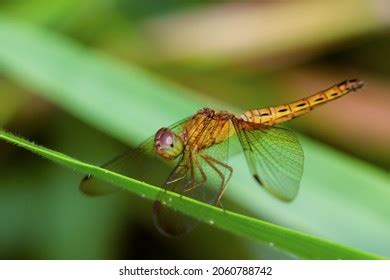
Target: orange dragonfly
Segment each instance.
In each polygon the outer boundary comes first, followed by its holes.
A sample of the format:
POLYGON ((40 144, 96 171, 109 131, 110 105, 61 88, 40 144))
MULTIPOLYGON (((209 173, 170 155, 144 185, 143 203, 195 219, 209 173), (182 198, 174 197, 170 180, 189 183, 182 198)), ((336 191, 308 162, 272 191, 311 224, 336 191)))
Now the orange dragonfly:
MULTIPOLYGON (((154 222, 159 230, 165 235, 172 236, 190 231, 196 224, 195 220, 190 219, 171 209, 166 190, 178 193, 212 205, 222 206, 221 201, 234 170, 228 165, 229 150, 229 141, 234 135, 238 138, 247 161, 248 166, 255 180, 268 191, 281 200, 290 201, 296 197, 303 172, 304 154, 300 144, 294 133, 284 128, 275 126, 307 113, 321 105, 345 95, 362 87, 365 82, 355 79, 345 81, 325 90, 303 99, 284 105, 247 111, 239 117, 227 112, 205 108, 199 111, 193 116, 185 119, 167 128, 162 128, 152 137, 148 139, 137 148, 129 151, 109 162, 104 167, 122 174, 159 186, 163 189, 154 204, 153 211, 154 222)), ((80 186, 81 191, 90 195, 99 195, 112 192, 114 187, 107 186, 92 176, 86 176, 80 186)))

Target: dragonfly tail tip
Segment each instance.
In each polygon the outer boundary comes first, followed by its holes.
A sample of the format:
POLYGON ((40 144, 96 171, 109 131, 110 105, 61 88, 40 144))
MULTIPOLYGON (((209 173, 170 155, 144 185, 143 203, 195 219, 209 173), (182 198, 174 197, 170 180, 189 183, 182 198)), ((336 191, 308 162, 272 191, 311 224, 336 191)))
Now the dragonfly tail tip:
POLYGON ((361 88, 367 84, 368 83, 362 80, 356 79, 351 79, 353 80, 349 80, 349 83, 352 90, 356 90, 361 88))

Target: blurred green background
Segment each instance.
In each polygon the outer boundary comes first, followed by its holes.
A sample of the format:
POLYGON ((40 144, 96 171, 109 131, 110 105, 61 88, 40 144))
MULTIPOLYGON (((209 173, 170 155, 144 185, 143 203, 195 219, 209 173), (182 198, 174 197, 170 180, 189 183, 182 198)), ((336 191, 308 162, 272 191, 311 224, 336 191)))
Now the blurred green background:
MULTIPOLYGON (((200 107, 211 106, 236 112, 290 102, 347 79, 358 78, 369 82, 365 89, 334 102, 288 124, 299 133, 306 156, 305 169, 300 196, 293 202, 288 204, 277 201, 262 190, 252 181, 241 156, 233 159, 236 172, 225 200, 230 209, 390 258, 390 147, 390 32, 390 2, 361 0, 353 1, 260 1, 96 0, 18 1, 0 1, 0 126, 40 144, 95 164, 99 164, 154 133, 158 129, 195 112, 200 107)), ((23 150, 0 142, 0 259, 245 259, 250 258, 283 259, 295 257, 274 249, 269 244, 261 245, 203 225, 188 236, 173 240, 164 238, 153 228, 150 212, 151 203, 124 192, 103 198, 90 199, 78 192, 78 185, 83 175, 64 169, 23 150)))

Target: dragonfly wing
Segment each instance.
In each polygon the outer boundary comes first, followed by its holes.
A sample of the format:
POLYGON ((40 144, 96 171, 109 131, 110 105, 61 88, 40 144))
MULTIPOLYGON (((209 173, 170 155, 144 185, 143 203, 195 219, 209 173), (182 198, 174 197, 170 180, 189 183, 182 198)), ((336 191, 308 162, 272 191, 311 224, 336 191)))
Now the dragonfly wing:
MULTIPOLYGON (((143 181, 156 186, 163 186, 167 177, 175 165, 171 162, 164 160, 155 153, 154 146, 154 135, 146 140, 140 145, 137 148, 129 149, 102 166, 104 168, 126 176, 134 178, 138 180, 143 181)), ((112 193, 120 189, 91 175, 87 175, 80 184, 80 191, 90 196, 99 196, 112 193)), ((181 132, 185 123, 187 122, 188 118, 187 118, 171 126, 170 129, 176 132, 181 132)))
MULTIPOLYGON (((116 157, 100 167, 122 174, 126 176, 133 177, 138 174, 146 174, 143 169, 147 168, 146 164, 138 164, 136 163, 150 162, 149 157, 151 157, 149 150, 152 150, 153 146, 153 139, 151 138, 146 141, 141 145, 137 148, 129 149, 122 154, 116 157)), ((97 196, 106 195, 114 192, 121 189, 117 187, 88 174, 80 183, 80 191, 87 195, 92 196, 97 196)), ((141 180, 143 178, 138 177, 137 179, 141 180)))
POLYGON ((298 193, 300 181, 303 173, 304 159, 304 153, 296 135, 292 132, 286 129, 278 127, 267 127, 255 125, 252 126, 245 122, 235 122, 235 128, 243 149, 251 172, 258 183, 271 193, 282 200, 289 201, 293 200, 298 193))
POLYGON ((232 170, 227 164, 229 148, 229 140, 224 141, 198 153, 194 153, 190 150, 185 153, 181 160, 166 181, 164 188, 159 195, 153 207, 153 216, 155 224, 162 234, 171 237, 176 236, 190 232, 198 223, 197 221, 176 211, 165 191, 171 191, 211 205, 217 205, 231 176, 232 170))

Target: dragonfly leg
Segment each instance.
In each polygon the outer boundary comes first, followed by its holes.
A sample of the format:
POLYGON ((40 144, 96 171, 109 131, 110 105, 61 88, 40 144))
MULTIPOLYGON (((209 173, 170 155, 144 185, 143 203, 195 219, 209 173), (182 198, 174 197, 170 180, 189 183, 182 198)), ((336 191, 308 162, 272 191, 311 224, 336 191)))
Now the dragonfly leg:
MULTIPOLYGON (((184 192, 188 192, 193 190, 203 185, 207 180, 207 176, 196 157, 193 157, 193 161, 198 169, 202 177, 201 181, 195 184, 192 183, 192 186, 189 188, 184 190, 184 192)), ((192 166, 192 181, 195 182, 195 177, 193 165, 192 166)))
MULTIPOLYGON (((191 178, 183 188, 183 193, 188 191, 188 188, 189 186, 191 190, 195 184, 195 172, 193 158, 192 154, 190 153, 188 164, 188 166, 189 164, 191 169, 190 170, 191 178)), ((181 197, 183 195, 182 193, 181 197)))
POLYGON ((167 185, 169 185, 177 182, 184 179, 186 176, 185 174, 184 176, 171 180, 166 182, 167 185))
POLYGON ((203 157, 204 159, 210 167, 216 171, 220 177, 221 177, 222 181, 220 188, 220 190, 217 197, 215 204, 223 209, 225 209, 224 208, 221 202, 221 195, 220 195, 222 191, 225 187, 225 174, 222 173, 215 165, 212 161, 207 158, 203 157))
MULTIPOLYGON (((182 165, 180 166, 178 166, 176 170, 174 172, 178 174, 178 177, 175 176, 171 179, 166 182, 166 186, 174 184, 186 178, 187 167, 182 165)), ((167 188, 165 188, 164 191, 165 193, 167 190, 167 188)), ((175 191, 175 188, 174 188, 170 190, 173 191, 175 191)))
POLYGON ((209 164, 221 177, 223 181, 221 185, 220 191, 219 191, 216 204, 218 204, 224 210, 221 200, 227 188, 227 186, 232 176, 233 170, 234 169, 230 166, 208 155, 204 154, 203 153, 202 157, 205 161, 209 163, 209 164), (224 174, 214 165, 217 164, 225 168, 229 173, 226 180, 225 175, 226 174, 224 174))

